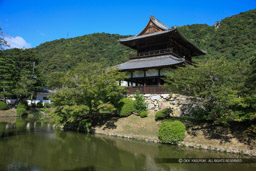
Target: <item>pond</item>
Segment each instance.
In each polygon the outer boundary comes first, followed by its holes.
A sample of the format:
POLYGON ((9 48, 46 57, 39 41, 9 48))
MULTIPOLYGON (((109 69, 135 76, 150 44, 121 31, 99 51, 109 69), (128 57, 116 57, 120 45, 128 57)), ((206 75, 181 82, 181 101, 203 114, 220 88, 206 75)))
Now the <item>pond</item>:
POLYGON ((166 163, 158 162, 158 158, 169 158, 167 159, 177 158, 243 158, 243 156, 233 155, 229 154, 197 150, 168 145, 149 143, 144 142, 97 135, 90 135, 74 132, 65 132, 52 129, 52 124, 47 122, 34 119, 10 118, 0 118, 0 170, 31 170, 36 171, 47 170, 88 170, 92 171, 97 170, 127 170, 131 171, 142 170, 192 170, 196 171, 225 170, 231 171, 240 170, 256 170, 256 164, 251 163, 247 164, 202 164, 166 163))

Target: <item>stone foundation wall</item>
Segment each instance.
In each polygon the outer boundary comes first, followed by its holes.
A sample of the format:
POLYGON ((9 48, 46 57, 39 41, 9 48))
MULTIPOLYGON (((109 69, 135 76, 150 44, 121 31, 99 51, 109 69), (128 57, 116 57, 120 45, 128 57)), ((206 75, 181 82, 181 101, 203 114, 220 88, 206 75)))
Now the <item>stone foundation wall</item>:
MULTIPOLYGON (((199 106, 198 104, 198 100, 194 97, 185 96, 177 94, 144 94, 145 101, 148 103, 148 107, 149 114, 154 114, 158 111, 167 108, 171 108, 173 111, 172 116, 191 116, 191 111, 199 106)), ((131 94, 127 96, 132 99, 135 100, 134 95, 135 94, 131 94)))

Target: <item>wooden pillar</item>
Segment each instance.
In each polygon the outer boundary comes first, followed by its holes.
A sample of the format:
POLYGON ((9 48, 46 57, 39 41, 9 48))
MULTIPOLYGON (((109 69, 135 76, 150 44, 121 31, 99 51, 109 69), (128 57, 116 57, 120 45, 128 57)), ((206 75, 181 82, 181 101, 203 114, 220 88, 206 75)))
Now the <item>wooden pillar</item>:
POLYGON ((144 94, 146 94, 146 70, 144 70, 144 94))
POLYGON ((133 76, 133 72, 131 72, 131 87, 133 87, 133 80, 132 82, 133 78, 132 80, 133 76))
POLYGON ((158 69, 158 79, 157 77, 158 86, 160 86, 160 70, 162 69, 158 69))
POLYGON ((121 81, 119 81, 119 86, 121 86, 121 81))
POLYGON ((130 81, 128 81, 128 88, 130 85, 130 81))

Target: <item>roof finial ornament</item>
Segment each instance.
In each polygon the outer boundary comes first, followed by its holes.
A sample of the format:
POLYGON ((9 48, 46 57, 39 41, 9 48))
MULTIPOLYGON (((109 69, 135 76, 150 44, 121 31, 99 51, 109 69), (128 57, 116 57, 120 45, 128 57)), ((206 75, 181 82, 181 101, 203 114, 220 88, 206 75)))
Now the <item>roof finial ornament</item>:
POLYGON ((153 19, 154 21, 154 17, 152 16, 152 12, 150 15, 150 19, 153 19))

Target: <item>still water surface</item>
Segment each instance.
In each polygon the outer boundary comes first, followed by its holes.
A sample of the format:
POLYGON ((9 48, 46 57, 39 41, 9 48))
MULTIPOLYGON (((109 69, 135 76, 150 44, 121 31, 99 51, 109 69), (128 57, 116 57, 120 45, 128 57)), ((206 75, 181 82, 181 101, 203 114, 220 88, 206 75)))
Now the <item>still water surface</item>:
POLYGON ((99 170, 104 170, 108 171, 117 170, 125 170, 129 171, 142 170, 154 170, 197 171, 224 170, 231 171, 240 170, 238 171, 256 170, 256 164, 191 164, 169 163, 157 163, 155 158, 235 158, 244 156, 233 155, 222 153, 195 150, 186 148, 182 148, 174 146, 149 143, 96 135, 89 135, 73 132, 65 132, 53 130, 51 123, 43 122, 34 119, 32 120, 17 118, 0 118, 0 170, 26 170, 39 171, 43 170, 47 171, 64 170, 86 170, 90 171, 99 170))

